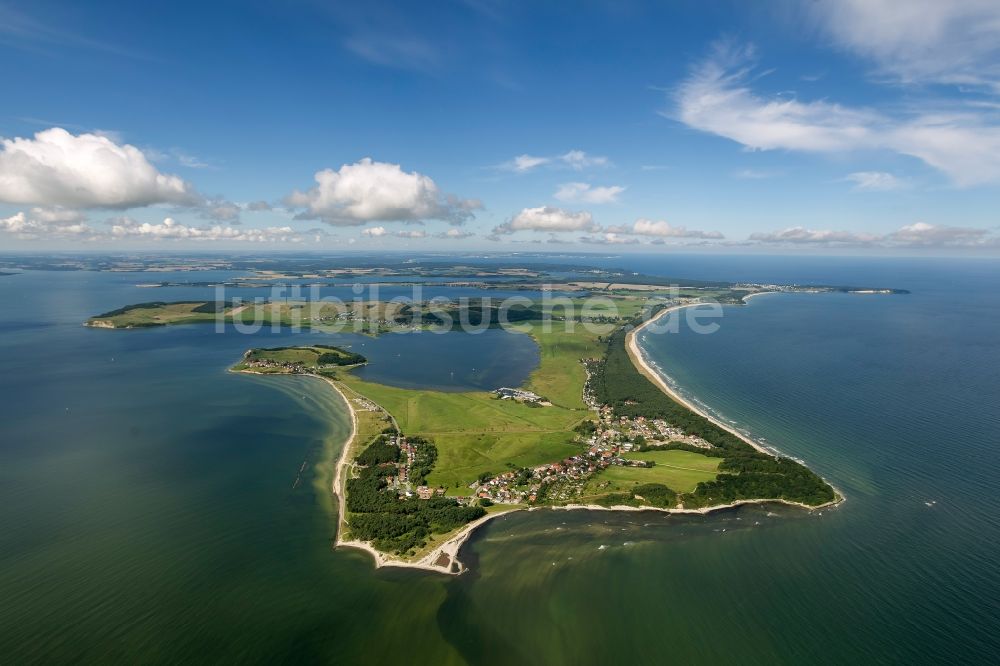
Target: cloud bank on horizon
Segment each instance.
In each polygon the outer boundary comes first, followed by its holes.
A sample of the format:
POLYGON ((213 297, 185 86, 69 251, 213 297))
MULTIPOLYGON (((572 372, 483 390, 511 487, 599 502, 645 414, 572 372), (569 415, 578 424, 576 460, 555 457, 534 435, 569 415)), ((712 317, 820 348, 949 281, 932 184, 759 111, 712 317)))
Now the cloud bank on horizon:
MULTIPOLYGON (((338 64, 328 74, 338 96, 301 85, 289 69, 268 82, 324 101, 326 113, 286 112, 259 100, 271 112, 251 129, 234 116, 215 119, 207 104, 150 107, 142 90, 109 82, 101 95, 67 104, 37 82, 71 85, 59 59, 79 57, 84 74, 104 82, 109 68, 128 68, 159 57, 90 35, 100 24, 80 24, 81 38, 57 45, 30 30, 0 30, 0 49, 15 50, 26 65, 19 98, 9 104, 20 117, 0 123, 0 242, 7 247, 131 248, 229 246, 501 249, 534 243, 645 248, 973 251, 1000 252, 996 197, 1000 190, 1000 3, 984 0, 819 0, 774 4, 765 28, 738 2, 726 17, 691 6, 638 5, 629 17, 599 6, 557 18, 608 45, 600 54, 585 45, 567 45, 568 53, 589 66, 582 69, 536 48, 517 28, 536 15, 530 2, 483 12, 470 7, 442 9, 447 23, 490 35, 492 51, 393 1, 373 3, 399 30, 375 30, 363 15, 312 17, 337 39, 301 47, 338 64), (628 41, 663 31, 654 58, 636 56, 628 41), (111 96, 133 111, 146 108, 150 123, 115 109, 111 96), (531 55, 531 68, 513 53, 531 55)), ((199 60, 173 51, 158 66, 168 89, 198 88, 199 60)), ((110 18, 113 37, 127 26, 155 51, 160 30, 151 20, 125 26, 110 18)), ((235 59, 219 65, 234 77, 245 76, 250 66, 235 59)), ((283 48, 280 31, 273 31, 262 50, 283 48)), ((232 19, 241 27, 254 19, 250 10, 232 19)))

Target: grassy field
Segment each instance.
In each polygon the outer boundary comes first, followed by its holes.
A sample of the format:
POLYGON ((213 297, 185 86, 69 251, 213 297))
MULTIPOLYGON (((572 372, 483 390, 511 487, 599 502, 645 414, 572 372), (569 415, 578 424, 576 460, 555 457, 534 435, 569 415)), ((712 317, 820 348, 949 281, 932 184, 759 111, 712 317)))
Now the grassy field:
POLYGON ((494 474, 507 471, 510 466, 531 468, 580 453, 581 447, 571 442, 570 432, 516 432, 512 433, 451 433, 430 435, 439 449, 439 457, 434 470, 428 477, 428 483, 445 487, 448 495, 467 495, 470 491, 466 486, 486 471, 494 474))
POLYGON ((560 407, 533 407, 513 401, 497 399, 493 394, 481 392, 457 393, 403 389, 362 381, 346 373, 341 376, 343 383, 387 409, 396 419, 401 430, 407 434, 424 436, 434 441, 440 455, 428 481, 432 485, 443 485, 452 494, 467 494, 466 486, 484 472, 503 472, 511 464, 518 466, 533 466, 560 459, 578 452, 581 446, 571 443, 573 436, 572 428, 588 415, 588 411, 567 409, 560 407))
POLYGON ((685 493, 693 491, 699 482, 715 479, 718 467, 722 460, 683 450, 669 450, 630 454, 625 456, 632 459, 653 461, 656 465, 651 468, 640 468, 613 466, 596 475, 588 481, 583 491, 584 497, 593 497, 614 492, 626 492, 635 486, 647 483, 657 483, 665 485, 678 493, 685 493))
POLYGON ((90 318, 87 323, 92 326, 112 328, 131 328, 190 323, 209 322, 213 321, 215 317, 214 311, 197 312, 199 308, 204 309, 206 302, 198 302, 159 303, 159 302, 129 306, 90 318))
MULTIPOLYGON (((352 447, 355 454, 360 452, 365 448, 386 428, 390 425, 388 418, 378 412, 359 409, 357 404, 352 404, 355 408, 357 416, 357 433, 352 447)), ((349 394, 348 399, 352 398, 349 394)))
POLYGON ((603 346, 597 341, 598 333, 589 331, 581 323, 575 323, 573 331, 564 330, 563 322, 553 322, 547 327, 541 322, 533 322, 521 328, 535 340, 540 350, 540 365, 530 376, 525 387, 549 400, 556 406, 576 410, 586 409, 582 395, 583 387, 586 381, 586 373, 581 359, 601 357, 603 346))

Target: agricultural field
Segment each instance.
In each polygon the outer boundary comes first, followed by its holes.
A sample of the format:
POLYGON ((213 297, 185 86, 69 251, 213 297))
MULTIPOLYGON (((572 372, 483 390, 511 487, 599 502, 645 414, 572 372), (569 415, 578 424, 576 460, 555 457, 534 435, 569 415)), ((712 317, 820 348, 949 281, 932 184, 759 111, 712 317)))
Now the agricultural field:
POLYGON ((628 492, 634 487, 642 484, 655 483, 664 485, 678 493, 692 492, 699 482, 715 480, 721 459, 682 450, 668 450, 629 454, 624 457, 631 459, 652 461, 656 464, 651 468, 612 466, 597 474, 586 483, 583 492, 584 497, 594 497, 610 493, 628 492))
POLYGON ((158 302, 144 303, 128 306, 98 315, 87 320, 86 325, 101 328, 138 328, 214 321, 217 313, 214 302, 195 301, 170 303, 158 302))
MULTIPOLYGON (((586 372, 581 360, 600 357, 603 353, 603 344, 597 339, 604 328, 591 329, 575 322, 572 331, 565 330, 561 322, 552 322, 548 328, 541 322, 530 322, 520 328, 535 340, 540 350, 540 365, 531 375, 524 387, 552 401, 555 406, 576 410, 586 410, 582 395, 584 385, 586 381, 586 372)), ((613 327, 607 326, 608 332, 613 327)))
POLYGON ((396 320, 404 318, 408 307, 405 303, 382 301, 348 302, 334 301, 286 301, 251 303, 227 312, 227 319, 246 325, 265 325, 276 324, 323 330, 374 334, 400 327, 396 320))

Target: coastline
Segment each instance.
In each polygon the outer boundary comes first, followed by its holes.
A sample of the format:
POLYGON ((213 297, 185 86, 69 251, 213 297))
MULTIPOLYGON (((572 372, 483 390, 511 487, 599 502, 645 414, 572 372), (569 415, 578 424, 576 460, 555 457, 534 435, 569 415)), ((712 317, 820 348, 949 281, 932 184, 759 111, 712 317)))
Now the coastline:
MULTIPOLYGON (((652 511, 670 514, 706 515, 747 505, 779 504, 814 511, 839 505, 846 499, 834 485, 834 500, 815 506, 779 498, 762 498, 739 500, 729 503, 693 509, 619 505, 573 504, 554 506, 526 507, 519 506, 493 512, 465 525, 418 560, 408 561, 395 558, 383 553, 367 542, 344 538, 346 526, 346 484, 350 454, 357 436, 358 422, 356 411, 343 387, 328 377, 304 372, 301 376, 317 378, 331 387, 342 399, 350 413, 352 428, 344 443, 336 463, 331 490, 338 500, 338 519, 334 548, 353 548, 371 555, 376 568, 393 567, 417 569, 458 576, 468 570, 458 558, 459 550, 478 528, 496 517, 520 511, 552 510, 625 511, 635 512, 652 511), (437 564, 443 555, 448 561, 444 564, 437 564)), ((781 455, 779 450, 764 446, 708 413, 676 392, 650 364, 644 356, 636 338, 640 331, 672 312, 702 304, 698 302, 690 302, 666 308, 627 333, 626 350, 635 367, 669 397, 690 410, 737 437, 758 451, 767 455, 781 455)), ((773 292, 758 292, 744 297, 744 302, 753 297, 773 292)), ((267 374, 246 370, 234 372, 259 375, 267 374)))
MULTIPOLYGON (((346 526, 346 491, 347 469, 350 463, 349 456, 357 436, 357 415, 355 409, 343 388, 330 378, 311 373, 303 373, 296 376, 316 378, 329 386, 341 397, 349 412, 352 426, 351 431, 345 440, 336 463, 330 491, 338 498, 338 518, 334 548, 353 548, 369 554, 374 561, 376 569, 386 567, 413 568, 451 575, 458 575, 467 570, 456 555, 464 543, 479 526, 498 516, 508 514, 522 509, 514 507, 508 511, 496 511, 467 524, 458 531, 418 560, 414 561, 407 561, 394 558, 374 548, 370 543, 344 537, 346 526), (437 560, 443 555, 448 557, 447 565, 437 564, 437 560)), ((269 374, 247 370, 229 370, 236 373, 263 376, 269 374)))
MULTIPOLYGON (((637 334, 669 313, 703 304, 699 302, 690 302, 666 308, 628 332, 626 336, 626 350, 633 363, 642 374, 673 400, 735 436, 758 451, 770 456, 783 455, 779 450, 761 444, 701 408, 685 398, 672 388, 647 360, 637 341, 637 334)), ((834 499, 824 504, 813 506, 781 499, 766 499, 742 500, 731 504, 694 510, 674 510, 678 512, 687 512, 708 513, 714 510, 730 508, 744 504, 780 503, 812 510, 838 505, 847 499, 837 488, 824 479, 834 491, 834 499)), ((744 297, 744 302, 755 296, 777 292, 758 292, 744 297)))
POLYGON ((354 539, 345 539, 346 517, 346 491, 347 469, 350 464, 349 455, 357 435, 357 418, 356 411, 342 387, 330 378, 312 374, 307 375, 323 381, 333 388, 340 396, 350 412, 352 424, 351 433, 345 441, 337 461, 331 489, 338 499, 338 520, 335 547, 354 548, 368 553, 374 561, 376 569, 383 567, 394 567, 419 569, 452 575, 458 575, 468 570, 456 555, 465 542, 478 527, 498 516, 507 514, 520 509, 492 512, 466 525, 417 561, 406 561, 391 557, 373 547, 370 543, 354 539), (442 555, 447 556, 448 564, 437 564, 442 555))
MULTIPOLYGON (((770 455, 775 455, 776 451, 771 450, 734 429, 734 428, 709 414, 676 392, 651 365, 646 359, 637 341, 637 335, 644 329, 673 312, 703 304, 699 302, 690 302, 666 308, 628 332, 626 336, 626 349, 630 358, 640 373, 671 398, 691 411, 703 417, 737 437, 760 452, 770 455)), ((753 294, 746 298, 760 294, 753 294)))
POLYGON ((672 514, 705 515, 720 511, 751 505, 778 504, 809 510, 816 510, 836 506, 841 500, 837 500, 814 506, 778 498, 760 498, 740 500, 729 503, 694 509, 620 505, 605 506, 592 504, 569 504, 560 506, 544 507, 554 510, 624 511, 641 512, 650 511, 672 514))

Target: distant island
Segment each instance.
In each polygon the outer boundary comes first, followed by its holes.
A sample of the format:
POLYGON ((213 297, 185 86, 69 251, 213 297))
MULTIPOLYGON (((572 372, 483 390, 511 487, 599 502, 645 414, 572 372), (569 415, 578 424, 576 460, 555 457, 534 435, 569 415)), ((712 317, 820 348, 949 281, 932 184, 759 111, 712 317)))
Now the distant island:
MULTIPOLYGON (((374 334, 410 329, 449 326, 464 314, 471 326, 498 324, 501 310, 490 301, 490 291, 549 291, 574 299, 597 296, 609 299, 617 306, 613 316, 604 320, 621 320, 621 310, 633 311, 632 305, 639 300, 658 300, 664 305, 706 300, 721 304, 742 305, 750 297, 764 293, 806 293, 905 294, 906 290, 875 287, 720 282, 670 279, 633 273, 575 267, 574 272, 588 276, 584 279, 550 275, 512 268, 476 272, 473 279, 436 281, 440 275, 454 276, 467 267, 446 265, 422 269, 417 277, 417 268, 339 269, 345 276, 360 277, 356 271, 367 270, 366 278, 406 275, 415 277, 411 282, 365 282, 366 287, 426 287, 475 289, 483 294, 482 299, 468 299, 460 309, 458 301, 410 303, 393 300, 368 300, 312 301, 291 297, 278 300, 254 299, 219 301, 152 301, 129 305, 91 317, 84 325, 101 328, 139 328, 182 324, 215 322, 319 328, 354 325, 354 331, 374 334)), ((208 286, 242 288, 281 288, 293 286, 283 280, 293 276, 266 271, 253 280, 225 282, 143 283, 137 287, 208 286)), ((510 322, 537 320, 544 315, 537 303, 520 305, 504 310, 503 317, 510 322)), ((352 286, 351 282, 309 282, 295 286, 330 288, 352 286)), ((600 321, 600 313, 575 315, 577 320, 600 321)))
MULTIPOLYGON (((836 504, 843 496, 806 466, 765 447, 694 407, 670 389, 646 362, 634 337, 643 327, 673 311, 701 304, 698 287, 649 309, 650 289, 620 286, 613 291, 617 313, 613 318, 564 309, 560 322, 602 321, 607 332, 598 334, 583 326, 552 326, 534 302, 516 314, 517 331, 531 336, 540 348, 540 364, 523 386, 456 393, 398 388, 361 379, 351 371, 368 360, 346 349, 322 345, 250 349, 231 370, 257 374, 296 374, 317 377, 339 392, 351 410, 352 432, 337 461, 333 489, 340 504, 337 545, 366 549, 380 566, 410 566, 455 574, 465 570, 456 553, 474 528, 498 514, 525 509, 648 510, 703 513, 748 503, 778 502, 811 510, 836 504)), ((330 309, 298 303, 236 305, 210 302, 144 303, 96 316, 86 323, 94 327, 123 328, 260 317, 265 309, 271 321, 288 322, 295 311, 317 326, 330 317, 362 318, 362 331, 372 334, 416 326, 400 303, 368 302, 330 309)), ((742 304, 748 296, 779 289, 714 284, 710 289, 742 304)), ((470 318, 471 305, 454 303, 442 306, 445 312, 470 318)), ((481 324, 492 325, 494 315, 488 308, 477 315, 481 324)), ((442 325, 445 319, 432 317, 418 326, 442 325)), ((864 293, 894 293, 880 289, 864 293)))
POLYGON ((318 345, 250 349, 244 355, 241 361, 232 367, 233 371, 260 374, 313 374, 335 376, 334 369, 366 364, 367 360, 364 356, 335 346, 318 345))

